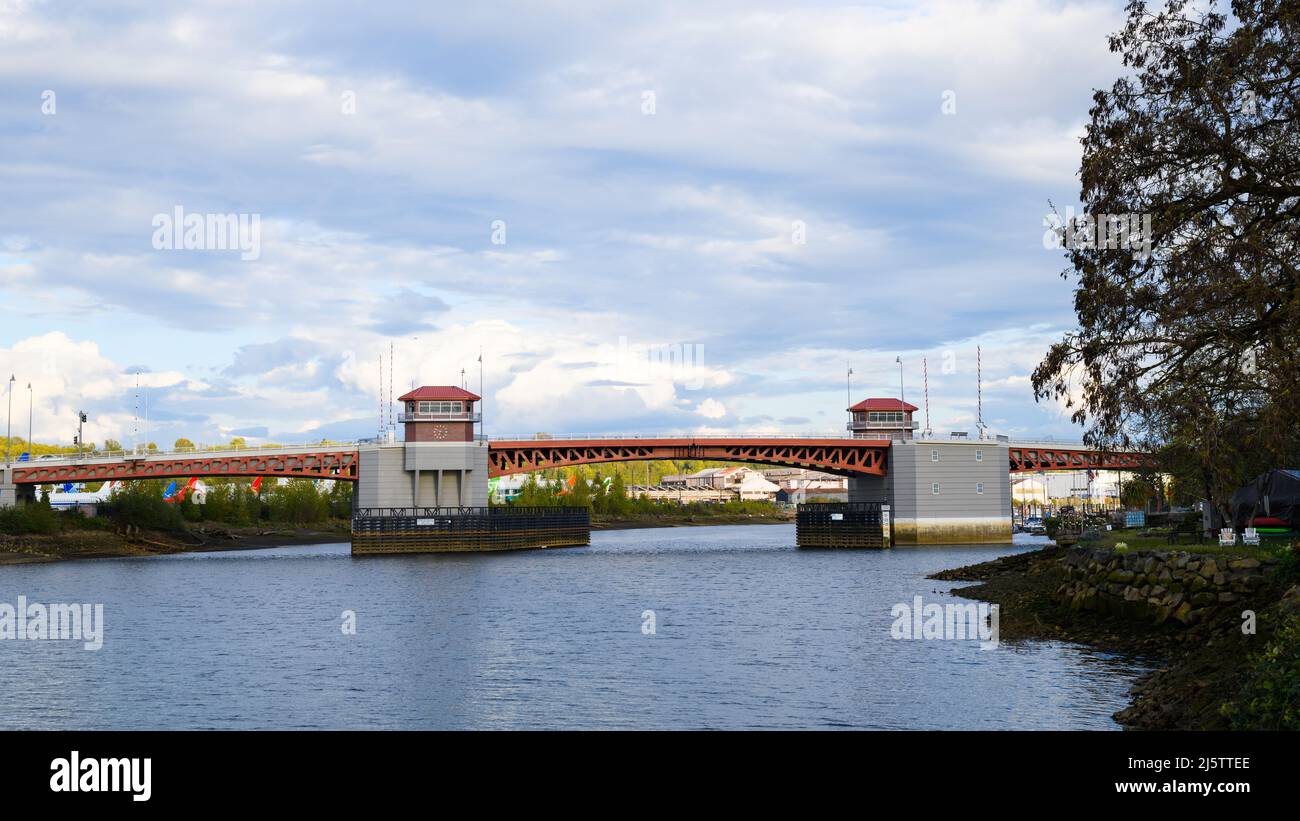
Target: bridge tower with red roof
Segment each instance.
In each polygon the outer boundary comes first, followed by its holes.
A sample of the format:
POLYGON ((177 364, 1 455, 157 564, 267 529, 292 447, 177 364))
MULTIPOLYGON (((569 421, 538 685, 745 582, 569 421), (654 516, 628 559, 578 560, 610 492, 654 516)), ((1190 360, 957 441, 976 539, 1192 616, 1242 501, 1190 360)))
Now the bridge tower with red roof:
POLYGON ((359 449, 352 527, 352 551, 353 555, 504 550, 589 544, 590 537, 590 510, 585 507, 529 508, 491 507, 489 503, 489 448, 485 436, 475 435, 475 427, 480 421, 479 396, 456 386, 421 386, 399 397, 402 409, 399 420, 404 427, 404 441, 379 440, 359 449))
POLYGON ((892 518, 890 531, 895 544, 995 544, 1011 542, 1011 511, 1008 445, 1004 439, 968 439, 960 431, 945 439, 916 437, 917 424, 912 417, 918 408, 898 398, 867 398, 847 408, 850 418, 846 426, 854 438, 891 439, 885 476, 856 476, 849 479, 848 496, 850 502, 888 505, 892 518))
POLYGON ((355 494, 358 509, 397 509, 486 507, 488 503, 488 446, 483 437, 475 437, 475 426, 482 419, 476 406, 480 397, 462 388, 451 386, 422 386, 399 397, 402 409, 399 417, 404 429, 404 441, 381 441, 360 451, 359 477, 355 494))

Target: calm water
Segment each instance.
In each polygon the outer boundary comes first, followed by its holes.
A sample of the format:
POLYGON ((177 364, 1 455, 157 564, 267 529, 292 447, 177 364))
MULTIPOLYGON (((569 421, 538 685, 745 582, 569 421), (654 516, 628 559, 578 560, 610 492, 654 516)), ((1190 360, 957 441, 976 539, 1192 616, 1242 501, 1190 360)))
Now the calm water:
POLYGON ((1012 547, 910 548, 879 552, 801 552, 793 549, 793 526, 735 526, 594 533, 591 547, 486 555, 350 558, 346 544, 149 558, 0 567, 0 602, 103 602, 106 625, 104 647, 92 653, 76 642, 0 641, 0 687, 9 694, 0 721, 2 728, 1112 728, 1138 667, 1073 645, 1031 643, 981 651, 974 641, 892 641, 890 608, 918 594, 942 602, 954 584, 924 579, 930 572, 1029 548, 1032 539, 1012 547), (342 634, 342 611, 357 612, 357 635, 342 634), (642 634, 644 610, 656 612, 656 635, 642 634))

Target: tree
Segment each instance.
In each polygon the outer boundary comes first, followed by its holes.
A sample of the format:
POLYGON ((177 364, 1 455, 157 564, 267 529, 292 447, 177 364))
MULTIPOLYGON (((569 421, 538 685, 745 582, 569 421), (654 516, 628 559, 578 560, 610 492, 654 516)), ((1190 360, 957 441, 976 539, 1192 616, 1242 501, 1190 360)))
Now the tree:
POLYGON ((352 517, 353 495, 353 483, 346 481, 334 481, 328 495, 329 511, 331 516, 338 518, 346 519, 352 517))
POLYGON ((618 473, 613 478, 608 491, 604 496, 605 512, 614 515, 622 515, 628 512, 630 505, 622 473, 618 473))
POLYGON ((194 449, 194 443, 188 439, 183 437, 177 439, 174 444, 174 450, 194 449))
POLYGON ((113 493, 108 500, 100 504, 100 512, 110 517, 118 523, 159 530, 176 530, 180 528, 182 518, 179 506, 164 499, 164 492, 170 481, 150 480, 136 480, 122 483, 113 493))
POLYGON ((1115 215, 1149 216, 1151 231, 1123 248, 1086 240, 1069 247, 1067 277, 1076 276, 1075 307, 1080 327, 1052 346, 1032 377, 1036 398, 1063 400, 1094 446, 1158 448, 1167 470, 1196 485, 1224 511, 1233 489, 1269 465, 1283 464, 1300 454, 1300 303, 1296 294, 1300 222, 1300 12, 1287 0, 1233 0, 1230 21, 1218 4, 1171 0, 1159 13, 1134 0, 1125 27, 1109 40, 1132 73, 1096 94, 1083 144, 1081 183, 1086 218, 1065 225, 1066 229, 1109 223, 1115 215))
POLYGON ((113 452, 122 450, 122 446, 119 441, 111 438, 105 439, 104 447, 105 451, 113 452))
POLYGON ((273 485, 270 490, 265 492, 266 501, 272 520, 299 525, 321 522, 328 519, 330 511, 328 496, 319 492, 313 480, 307 479, 293 479, 283 484, 273 485))
POLYGON ((1127 508, 1144 509, 1154 496, 1153 490, 1149 483, 1137 479, 1124 483, 1121 493, 1121 503, 1127 508))

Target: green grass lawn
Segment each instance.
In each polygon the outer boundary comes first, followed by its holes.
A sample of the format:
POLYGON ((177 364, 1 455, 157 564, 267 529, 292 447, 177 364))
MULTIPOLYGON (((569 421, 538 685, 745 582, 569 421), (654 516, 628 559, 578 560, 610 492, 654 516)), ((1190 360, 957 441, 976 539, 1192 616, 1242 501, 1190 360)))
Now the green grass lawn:
POLYGON ((1079 542, 1081 546, 1091 546, 1112 548, 1119 543, 1125 543, 1129 550, 1175 550, 1189 552, 1230 555, 1234 557, 1246 557, 1259 558, 1282 555, 1290 549, 1290 542, 1264 540, 1259 547, 1224 547, 1219 545, 1216 540, 1207 540, 1200 544, 1190 544, 1186 543, 1170 544, 1165 534, 1141 535, 1145 532, 1139 529, 1102 531, 1100 540, 1079 542))

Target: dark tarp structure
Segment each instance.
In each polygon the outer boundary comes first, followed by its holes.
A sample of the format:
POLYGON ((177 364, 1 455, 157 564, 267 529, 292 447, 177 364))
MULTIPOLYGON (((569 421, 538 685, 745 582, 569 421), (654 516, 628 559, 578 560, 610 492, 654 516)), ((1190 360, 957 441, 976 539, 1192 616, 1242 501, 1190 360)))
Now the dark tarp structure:
POLYGON ((1234 527, 1239 530, 1251 525, 1251 521, 1255 516, 1277 518, 1288 522, 1293 528, 1300 524, 1297 520, 1300 515, 1300 469, 1274 469, 1261 475, 1251 484, 1238 489, 1230 500, 1234 527))

